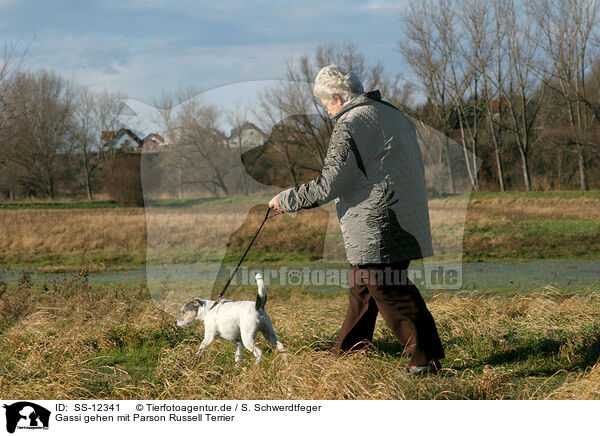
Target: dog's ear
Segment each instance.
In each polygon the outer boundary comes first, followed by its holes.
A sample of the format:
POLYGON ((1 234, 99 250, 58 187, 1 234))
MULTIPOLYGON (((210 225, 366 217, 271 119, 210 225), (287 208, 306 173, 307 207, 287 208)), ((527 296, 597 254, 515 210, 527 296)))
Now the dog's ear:
POLYGON ((195 298, 193 301, 193 305, 196 307, 199 307, 204 305, 204 301, 199 298, 195 298))

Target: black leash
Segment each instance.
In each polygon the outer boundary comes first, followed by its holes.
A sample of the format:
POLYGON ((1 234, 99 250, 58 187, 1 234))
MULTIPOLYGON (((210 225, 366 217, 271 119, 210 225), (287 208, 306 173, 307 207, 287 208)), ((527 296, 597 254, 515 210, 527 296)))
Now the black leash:
POLYGON ((211 309, 218 303, 222 300, 225 293, 230 284, 242 263, 257 237, 267 220, 279 215, 285 212, 279 212, 273 215, 269 216, 271 210, 268 206, 266 214, 260 226, 251 241, 230 277, 220 292, 217 298, 213 304, 210 309, 211 309))

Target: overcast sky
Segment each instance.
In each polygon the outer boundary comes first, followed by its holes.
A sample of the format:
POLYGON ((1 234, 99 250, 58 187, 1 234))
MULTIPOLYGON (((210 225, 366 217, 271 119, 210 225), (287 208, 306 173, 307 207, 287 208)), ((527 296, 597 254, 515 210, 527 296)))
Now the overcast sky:
POLYGON ((382 62, 389 73, 400 73, 404 67, 400 57, 394 50, 401 31, 400 11, 406 1, 369 0, 365 1, 311 0, 307 1, 263 0, 250 1, 226 0, 215 1, 145 0, 0 0, 0 38, 6 42, 21 38, 21 47, 32 40, 25 62, 25 69, 47 68, 72 79, 79 85, 120 90, 129 97, 149 103, 163 90, 172 91, 181 86, 192 84, 203 90, 243 81, 280 79, 284 77, 286 59, 312 53, 317 46, 328 43, 355 43, 370 63, 382 62))

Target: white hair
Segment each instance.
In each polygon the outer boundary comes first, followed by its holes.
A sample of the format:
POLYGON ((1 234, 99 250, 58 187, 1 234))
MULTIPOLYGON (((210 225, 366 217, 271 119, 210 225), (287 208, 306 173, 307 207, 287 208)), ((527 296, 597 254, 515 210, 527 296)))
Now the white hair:
POLYGON ((333 100, 333 94, 337 94, 346 102, 364 92, 362 83, 354 73, 345 70, 338 65, 332 64, 321 69, 315 80, 314 91, 314 95, 319 98, 329 101, 333 100))

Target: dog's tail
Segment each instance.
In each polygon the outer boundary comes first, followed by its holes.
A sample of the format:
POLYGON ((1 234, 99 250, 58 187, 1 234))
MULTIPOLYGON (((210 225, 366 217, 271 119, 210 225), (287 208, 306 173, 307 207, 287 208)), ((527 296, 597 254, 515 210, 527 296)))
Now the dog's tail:
POLYGON ((257 311, 263 311, 267 300, 267 296, 262 275, 258 272, 255 277, 258 288, 258 294, 256 300, 255 306, 257 311))

